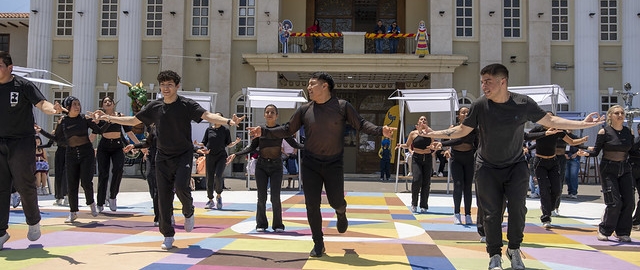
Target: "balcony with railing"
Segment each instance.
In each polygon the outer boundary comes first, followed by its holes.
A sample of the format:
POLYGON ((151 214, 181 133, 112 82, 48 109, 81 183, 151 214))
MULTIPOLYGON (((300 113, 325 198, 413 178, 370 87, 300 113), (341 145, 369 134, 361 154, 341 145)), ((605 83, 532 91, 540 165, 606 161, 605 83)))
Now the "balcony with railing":
MULTIPOLYGON (((398 42, 396 54, 415 54, 417 43, 415 38, 415 34, 376 34, 360 32, 344 32, 342 33, 291 33, 288 42, 287 53, 310 53, 314 52, 321 53, 352 53, 354 52, 368 54, 375 54, 376 50, 375 46, 376 40, 381 40, 383 53, 390 54, 392 42, 395 38, 398 42), (314 44, 320 45, 314 51, 314 44)), ((279 52, 283 52, 283 44, 279 44, 279 52)))

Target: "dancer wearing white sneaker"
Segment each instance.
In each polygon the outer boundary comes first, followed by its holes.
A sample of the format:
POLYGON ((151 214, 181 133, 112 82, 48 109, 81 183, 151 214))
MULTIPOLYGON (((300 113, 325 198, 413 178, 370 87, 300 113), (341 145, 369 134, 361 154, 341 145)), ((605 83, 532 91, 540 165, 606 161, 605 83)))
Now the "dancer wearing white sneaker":
POLYGON ((23 78, 12 74, 13 68, 12 58, 9 53, 0 50, 0 128, 0 168, 0 250, 9 238, 8 229, 11 190, 13 185, 22 198, 23 210, 26 222, 29 226, 28 239, 34 241, 40 238, 40 223, 41 217, 39 209, 36 188, 35 167, 35 139, 33 106, 49 115, 62 112, 61 106, 51 104, 34 84, 23 78))
POLYGON ((166 70, 159 73, 157 79, 163 98, 149 102, 143 109, 134 116, 110 116, 101 111, 96 111, 102 120, 123 125, 133 126, 143 123, 148 126, 155 123, 157 136, 156 171, 156 178, 157 182, 159 211, 160 216, 159 223, 159 228, 165 239, 160 248, 168 250, 172 247, 175 231, 171 223, 171 218, 173 211, 174 190, 182 205, 182 213, 185 217, 184 228, 189 233, 194 227, 195 222, 193 200, 189 185, 193 163, 193 142, 191 136, 191 121, 199 122, 205 119, 211 123, 225 124, 230 126, 238 124, 244 117, 238 118, 235 114, 231 120, 212 113, 203 108, 194 100, 178 95, 181 78, 175 71, 166 70))

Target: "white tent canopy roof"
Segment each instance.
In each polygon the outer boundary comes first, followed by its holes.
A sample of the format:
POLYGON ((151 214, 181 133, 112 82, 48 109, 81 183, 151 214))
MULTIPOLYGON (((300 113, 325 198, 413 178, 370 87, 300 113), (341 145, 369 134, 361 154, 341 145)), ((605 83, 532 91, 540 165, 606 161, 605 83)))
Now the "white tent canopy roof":
POLYGON ((46 70, 30 68, 23 67, 17 66, 13 66, 13 74, 23 77, 28 80, 37 83, 56 85, 70 87, 74 87, 71 83, 58 76, 57 75, 46 70), (45 73, 49 73, 59 78, 65 82, 56 81, 56 80, 47 79, 43 78, 45 73))
POLYGON ((244 89, 246 91, 247 99, 247 106, 251 108, 263 108, 270 104, 274 104, 276 107, 285 109, 287 108, 292 109, 297 107, 297 103, 302 103, 307 102, 303 89, 288 89, 266 88, 255 88, 249 87, 244 89))
POLYGON ((456 90, 452 88, 447 88, 443 89, 410 89, 396 90, 389 99, 394 100, 401 100, 405 102, 410 113, 419 112, 446 112, 457 111, 459 108, 458 98, 456 90), (392 96, 396 94, 397 92, 397 96, 392 96))
POLYGON ((557 97, 557 102, 556 100, 555 105, 559 104, 568 104, 569 102, 568 98, 564 92, 562 87, 554 84, 554 85, 523 86, 509 87, 508 88, 509 91, 517 93, 526 95, 530 97, 540 105, 554 105, 553 99, 554 95, 557 97))

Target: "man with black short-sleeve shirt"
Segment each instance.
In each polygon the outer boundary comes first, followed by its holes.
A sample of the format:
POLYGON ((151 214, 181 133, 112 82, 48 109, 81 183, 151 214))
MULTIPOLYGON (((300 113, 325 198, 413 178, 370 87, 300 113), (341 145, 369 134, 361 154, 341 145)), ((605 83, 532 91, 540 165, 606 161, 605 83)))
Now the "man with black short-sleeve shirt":
POLYGON ((26 222, 29 226, 27 238, 32 241, 36 241, 41 235, 39 223, 41 219, 36 189, 35 166, 35 136, 33 106, 50 115, 62 112, 61 106, 50 103, 33 83, 21 77, 12 74, 13 69, 12 58, 7 52, 0 51, 0 128, 0 168, 0 251, 10 237, 7 231, 8 227, 11 189, 13 185, 21 197, 26 222))
POLYGON ((159 228, 165 239, 160 248, 167 250, 171 249, 174 241, 175 230, 171 224, 171 217, 173 209, 174 187, 175 193, 182 204, 182 212, 185 218, 184 225, 185 232, 190 232, 194 227, 194 207, 189 184, 191 176, 191 170, 193 155, 193 145, 191 135, 191 121, 199 122, 204 119, 212 123, 224 124, 232 126, 243 120, 235 115, 231 120, 212 113, 206 110, 193 100, 177 94, 180 84, 181 77, 174 71, 167 70, 160 72, 157 78, 163 99, 153 100, 134 116, 114 117, 95 111, 100 115, 100 119, 112 123, 134 126, 140 123, 147 125, 155 124, 157 137, 156 170, 156 176, 158 192, 159 215, 159 228))
POLYGON ((545 126, 563 129, 580 129, 592 127, 602 123, 602 118, 596 113, 591 113, 582 121, 573 121, 547 114, 529 96, 508 92, 508 70, 503 64, 490 64, 480 71, 483 95, 472 104, 468 115, 461 125, 444 130, 425 132, 424 136, 443 139, 459 138, 468 134, 474 129, 478 128, 479 146, 477 151, 475 176, 477 183, 477 198, 483 209, 484 221, 484 228, 486 235, 486 249, 490 256, 489 269, 502 269, 501 261, 502 235, 502 206, 506 197, 508 210, 509 208, 507 237, 509 242, 506 254, 511 261, 511 269, 525 269, 521 256, 520 245, 524 237, 525 217, 527 210, 525 203, 527 194, 528 178, 528 171, 522 147, 524 135, 524 126, 529 120, 545 126))

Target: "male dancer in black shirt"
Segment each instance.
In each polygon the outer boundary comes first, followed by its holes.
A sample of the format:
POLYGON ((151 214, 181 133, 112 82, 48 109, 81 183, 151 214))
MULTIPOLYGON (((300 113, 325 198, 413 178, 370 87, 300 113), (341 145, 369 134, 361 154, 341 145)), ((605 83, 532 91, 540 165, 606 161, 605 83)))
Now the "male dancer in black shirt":
POLYGON ((354 129, 372 135, 383 135, 387 137, 391 137, 395 128, 377 126, 363 119, 351 104, 344 100, 339 100, 335 95, 333 78, 329 74, 322 72, 313 73, 307 86, 310 102, 298 108, 287 124, 271 128, 257 126, 249 128, 251 134, 258 137, 263 136, 267 138, 285 138, 291 136, 303 126, 306 137, 301 169, 307 216, 312 233, 314 247, 310 253, 311 257, 321 257, 325 250, 323 239, 322 224, 322 216, 320 210, 322 187, 325 186, 326 196, 331 207, 335 209, 337 217, 337 229, 339 233, 344 233, 349 225, 346 216, 346 208, 347 204, 344 198, 343 147, 343 136, 346 124, 350 124, 354 129))
POLYGON ((603 122, 597 113, 591 113, 582 121, 573 121, 547 114, 530 97, 508 91, 508 69, 502 64, 491 64, 481 69, 481 84, 484 95, 472 104, 468 115, 462 124, 448 129, 426 133, 427 137, 446 139, 463 137, 478 127, 479 143, 476 160, 477 197, 483 208, 487 250, 490 256, 489 269, 502 269, 501 261, 502 235, 502 209, 505 196, 509 211, 507 236, 509 243, 506 255, 511 261, 511 269, 525 269, 519 249, 524 236, 525 218, 527 210, 525 203, 528 183, 528 170, 523 151, 524 123, 531 121, 545 126, 566 129, 581 129, 596 126, 603 122))
POLYGON ((13 185, 22 198, 23 210, 28 228, 27 238, 31 241, 39 240, 41 234, 40 223, 41 218, 36 190, 35 165, 35 138, 33 106, 49 115, 59 113, 63 110, 60 105, 55 106, 46 100, 44 96, 34 84, 23 78, 12 74, 13 68, 12 59, 9 53, 0 50, 0 128, 0 168, 0 251, 10 237, 7 231, 8 227, 11 189, 13 185))
POLYGON ((173 210, 173 190, 183 205, 182 212, 185 218, 184 229, 187 233, 193 230, 195 221, 193 201, 189 184, 191 176, 191 170, 193 155, 193 141, 191 137, 191 121, 199 122, 205 119, 211 123, 225 124, 230 126, 237 125, 244 117, 238 118, 235 114, 231 120, 212 113, 201 107, 198 103, 191 99, 183 97, 177 94, 180 84, 181 77, 174 71, 161 71, 157 77, 163 99, 152 101, 134 116, 124 116, 118 117, 106 115, 99 110, 95 112, 103 120, 123 125, 135 126, 140 123, 147 125, 155 124, 157 137, 156 170, 156 176, 158 192, 159 217, 159 228, 165 239, 161 248, 169 251, 173 246, 175 231, 171 223, 171 218, 173 210))

